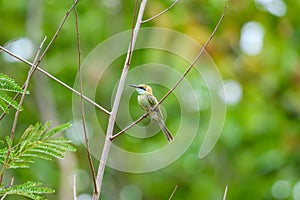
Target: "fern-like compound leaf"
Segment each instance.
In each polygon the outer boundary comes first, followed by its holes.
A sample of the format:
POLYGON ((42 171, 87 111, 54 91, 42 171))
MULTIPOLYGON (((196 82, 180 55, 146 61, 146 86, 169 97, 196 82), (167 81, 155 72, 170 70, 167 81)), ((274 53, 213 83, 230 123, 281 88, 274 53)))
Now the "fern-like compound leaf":
POLYGON ((27 197, 34 200, 46 200, 46 198, 40 195, 42 194, 53 193, 54 191, 53 189, 40 186, 43 184, 36 182, 28 181, 28 182, 18 185, 14 185, 10 187, 0 187, 0 196, 9 195, 18 195, 27 197))

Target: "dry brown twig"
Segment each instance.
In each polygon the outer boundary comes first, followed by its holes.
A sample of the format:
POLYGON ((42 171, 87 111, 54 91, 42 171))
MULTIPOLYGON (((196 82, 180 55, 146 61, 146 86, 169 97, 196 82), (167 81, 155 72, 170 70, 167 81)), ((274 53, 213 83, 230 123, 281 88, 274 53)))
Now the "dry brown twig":
MULTIPOLYGON (((19 103, 13 122, 13 123, 10 135, 10 140, 13 141, 14 139, 14 135, 17 124, 18 119, 24 99, 25 99, 26 92, 29 84, 29 82, 36 69, 38 65, 41 61, 41 59, 39 59, 39 55, 43 45, 46 39, 46 36, 43 41, 41 43, 38 49, 31 68, 30 69, 28 73, 27 78, 24 84, 24 87, 20 102, 19 103)), ((4 162, 2 166, 0 180, 0 184, 2 183, 4 175, 4 171, 6 170, 8 159, 12 150, 11 144, 10 146, 9 144, 6 156, 4 162)))
MULTIPOLYGON (((184 73, 177 81, 173 86, 163 97, 153 109, 154 109, 160 105, 177 87, 186 76, 193 67, 202 55, 206 49, 208 45, 214 36, 216 32, 224 18, 228 7, 229 6, 225 5, 224 9, 220 18, 218 22, 210 36, 193 61, 184 73)), ((119 132, 111 137, 110 139, 111 141, 113 140, 135 125, 141 121, 143 119, 148 116, 148 115, 150 111, 144 114, 139 118, 131 124, 124 129, 119 132)))
POLYGON ((77 40, 78 60, 78 71, 80 90, 80 100, 81 116, 85 142, 88 160, 92 175, 93 182, 94 188, 94 192, 97 193, 97 188, 95 172, 94 166, 92 161, 92 157, 90 151, 89 142, 87 134, 86 122, 85 117, 84 103, 83 94, 82 74, 81 71, 81 54, 80 37, 79 30, 78 17, 78 13, 75 6, 74 10, 75 16, 75 23, 77 40))
POLYGON ((159 17, 167 12, 171 9, 176 6, 177 2, 178 4, 180 0, 176 0, 175 2, 166 9, 154 16, 146 20, 144 20, 140 23, 145 23, 155 19, 159 17))
MULTIPOLYGON (((66 13, 54 35, 47 46, 44 51, 40 57, 39 62, 43 59, 49 49, 52 45, 59 34, 66 20, 71 12, 75 7, 77 4, 79 0, 75 0, 72 5, 66 13)), ((44 70, 38 67, 38 65, 37 64, 36 70, 42 73, 53 80, 57 82, 77 95, 81 96, 80 92, 77 91, 71 87, 44 70)), ((11 52, 4 48, 5 47, 0 46, 0 52, 2 51, 8 54, 22 62, 30 66, 33 66, 34 64, 26 60, 11 52)), ((84 99, 102 111, 107 114, 110 114, 110 112, 92 100, 87 97, 83 95, 82 94, 83 99, 84 99)), ((5 113, 2 113, 0 117, 0 121, 5 115, 5 113)), ((20 95, 18 94, 13 98, 15 99, 20 95)))

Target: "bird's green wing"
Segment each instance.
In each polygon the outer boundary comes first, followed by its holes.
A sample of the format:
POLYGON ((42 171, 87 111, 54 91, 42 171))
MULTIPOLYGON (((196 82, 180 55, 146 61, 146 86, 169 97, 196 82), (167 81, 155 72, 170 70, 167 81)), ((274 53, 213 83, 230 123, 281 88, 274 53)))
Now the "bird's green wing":
POLYGON ((153 107, 158 103, 156 98, 152 95, 147 95, 148 99, 149 104, 150 102, 151 107, 153 107))

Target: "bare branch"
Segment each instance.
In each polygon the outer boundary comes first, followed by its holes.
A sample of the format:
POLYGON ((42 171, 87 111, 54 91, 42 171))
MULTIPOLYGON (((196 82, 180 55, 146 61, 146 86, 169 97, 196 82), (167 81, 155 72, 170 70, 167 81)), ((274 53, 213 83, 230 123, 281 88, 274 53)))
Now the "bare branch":
MULTIPOLYGON (((157 108, 176 88, 186 76, 198 60, 204 52, 206 49, 208 45, 214 36, 221 23, 223 20, 228 7, 229 6, 225 5, 223 12, 216 26, 211 34, 209 38, 204 45, 193 61, 184 73, 177 81, 174 85, 164 96, 153 109, 157 108)), ((110 138, 112 140, 119 136, 130 128, 132 127, 139 122, 148 115, 150 111, 149 111, 143 115, 137 120, 132 123, 123 130, 119 132, 115 135, 110 138)))
MULTIPOLYGON (((42 69, 38 67, 37 66, 36 70, 47 76, 49 78, 55 81, 69 90, 79 96, 80 96, 80 92, 77 91, 65 83, 49 73, 42 69)), ((4 53, 5 52, 10 55, 24 63, 30 66, 31 66, 34 64, 22 58, 8 50, 1 46, 0 47, 0 51, 1 49, 4 53)), ((88 102, 99 109, 105 113, 109 115, 110 113, 110 112, 95 102, 89 98, 83 95, 83 98, 88 102)), ((0 121, 2 119, 4 114, 3 113, 0 117, 0 121)))
POLYGON ((19 105, 15 114, 15 116, 10 137, 12 141, 14 137, 14 135, 15 129, 17 124, 18 118, 21 108, 22 105, 25 98, 26 93, 29 83, 30 80, 37 67, 36 63, 39 61, 38 59, 41 49, 43 45, 46 40, 46 36, 41 43, 37 51, 33 64, 28 73, 27 78, 24 84, 25 85, 23 90, 24 90, 22 94, 21 99, 19 103, 19 105))
POLYGON ((223 196, 223 200, 227 200, 226 199, 228 188, 228 183, 225 188, 224 195, 223 196))
POLYGON ((82 76, 81 71, 81 53, 80 38, 78 20, 78 13, 75 6, 74 10, 75 14, 75 23, 77 39, 78 60, 78 73, 79 77, 80 93, 80 99, 81 115, 83 128, 85 141, 87 154, 88 159, 90 168, 91 170, 93 180, 94 188, 95 193, 97 193, 97 188, 95 171, 94 166, 92 161, 92 157, 90 151, 89 142, 87 134, 86 124, 85 115, 84 105, 83 92, 82 76))
POLYGON ((133 123, 128 126, 124 129, 119 132, 111 137, 110 139, 111 141, 118 137, 120 135, 125 132, 132 127, 138 123, 149 115, 149 113, 146 113, 143 115, 133 123))
POLYGON ((194 66, 196 62, 197 62, 204 52, 212 39, 214 36, 216 32, 224 18, 228 6, 226 5, 218 22, 216 26, 211 34, 209 38, 204 45, 196 57, 185 72, 184 73, 174 85, 164 96, 153 109, 154 109, 160 105, 176 88, 186 76, 189 72, 194 66))
POLYGON ((142 23, 145 23, 155 19, 167 12, 171 9, 178 3, 179 3, 180 0, 176 0, 173 4, 163 11, 156 15, 146 20, 143 20, 142 23))
MULTIPOLYGON (((73 9, 74 9, 77 4, 79 0, 75 0, 71 7, 70 8, 65 15, 62 21, 54 35, 42 54, 36 64, 38 66, 41 61, 44 57, 51 46, 57 37, 61 30, 66 20, 73 9)), ((74 89, 58 79, 42 69, 38 67, 36 69, 48 77, 52 79, 65 87, 70 90, 74 93, 80 96, 80 92, 79 92, 75 90, 74 89)), ((0 51, 3 51, 16 58, 17 59, 30 66, 33 66, 33 63, 31 63, 28 61, 20 57, 0 46, 0 51)), ((87 97, 83 95, 81 96, 87 101, 107 114, 110 114, 110 112, 87 97)), ((5 113, 2 113, 1 117, 0 115, 0 121, 5 115, 5 113)), ((18 95, 17 93, 16 97, 18 95)))
MULTIPOLYGON (((10 135, 11 142, 12 141, 14 140, 14 135, 17 124, 18 119, 21 108, 22 105, 25 98, 26 93, 29 83, 30 79, 35 71, 37 66, 36 63, 38 62, 38 58, 42 47, 46 39, 46 36, 43 41, 41 43, 37 51, 33 64, 28 73, 27 78, 24 84, 24 87, 20 102, 19 103, 14 119, 10 135)), ((6 170, 8 159, 12 150, 12 148, 10 144, 3 164, 2 167, 0 175, 0 184, 2 183, 4 175, 4 171, 6 170)))
MULTIPOLYGON (((10 189, 13 185, 14 181, 14 177, 12 177, 10 181, 9 187, 10 189)), ((2 197, 1 200, 4 200, 6 198, 7 194, 6 192, 2 197)))
POLYGON ((56 31, 54 35, 45 49, 43 53, 40 58, 40 60, 42 60, 55 40, 60 32, 65 22, 69 15, 75 7, 77 4, 79 0, 75 0, 70 8, 65 15, 61 23, 56 31))
POLYGON ((176 185, 172 193, 171 194, 171 195, 168 200, 171 200, 173 197, 178 187, 178 185, 176 185))
POLYGON ((128 71, 134 47, 139 31, 144 11, 146 6, 147 0, 142 0, 140 6, 137 18, 136 20, 136 13, 138 2, 138 0, 136 0, 136 4, 134 13, 133 22, 136 21, 134 29, 132 26, 132 34, 127 54, 123 69, 115 97, 113 105, 111 114, 109 118, 108 126, 106 134, 106 137, 101 157, 97 175, 97 183, 98 193, 94 193, 93 198, 93 200, 98 200, 101 192, 102 183, 104 174, 105 167, 109 152, 111 144, 111 143, 110 139, 112 135, 116 117, 121 97, 121 96, 123 92, 125 81, 128 71))

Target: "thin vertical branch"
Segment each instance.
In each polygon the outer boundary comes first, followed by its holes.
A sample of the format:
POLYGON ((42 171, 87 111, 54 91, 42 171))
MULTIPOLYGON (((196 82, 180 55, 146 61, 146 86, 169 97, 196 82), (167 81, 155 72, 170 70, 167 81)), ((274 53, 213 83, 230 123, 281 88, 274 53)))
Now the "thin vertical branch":
POLYGON ((18 119, 19 114, 21 109, 21 107, 25 98, 26 92, 28 88, 29 82, 34 72, 35 72, 38 65, 36 64, 41 60, 38 60, 39 55, 42 47, 46 39, 46 36, 40 45, 37 51, 33 64, 28 73, 27 78, 24 84, 24 87, 20 102, 16 112, 10 136, 11 140, 15 139, 14 138, 14 134, 16 127, 18 119))
MULTIPOLYGON (((209 38, 201 49, 200 51, 184 73, 183 74, 177 81, 173 86, 154 107, 153 109, 157 108, 177 87, 190 71, 194 66, 196 62, 197 62, 204 52, 212 39, 224 18, 228 7, 229 6, 225 5, 223 12, 217 24, 214 29, 209 38)), ((139 122, 148 115, 150 111, 143 115, 131 124, 124 129, 119 132, 110 138, 110 140, 112 140, 116 138, 129 129, 139 122)))
POLYGON ((65 22, 69 15, 75 7, 77 4, 79 0, 75 0, 72 5, 66 13, 62 21, 59 26, 54 35, 45 49, 40 58, 40 60, 42 60, 57 37, 61 30, 65 22))
POLYGON ((225 188, 224 195, 223 196, 223 200, 226 200, 228 188, 228 183, 225 188))
POLYGON ((135 21, 136 16, 137 4, 138 0, 136 0, 136 4, 134 13, 133 22, 136 21, 135 26, 132 31, 132 34, 127 54, 123 69, 115 97, 113 105, 111 114, 109 118, 105 141, 98 169, 97 177, 97 181, 98 193, 94 193, 93 196, 93 200, 98 200, 100 196, 104 172, 111 144, 111 143, 110 139, 112 135, 116 117, 121 97, 124 87, 126 78, 130 64, 132 54, 134 47, 139 31, 142 19, 147 2, 147 0, 142 0, 140 6, 137 18, 135 21))
POLYGON ((92 175, 93 182, 94 188, 94 192, 97 193, 97 188, 95 172, 94 166, 92 161, 92 157, 90 151, 89 142, 87 134, 86 124, 85 115, 84 105, 83 92, 82 76, 81 69, 81 53, 80 38, 78 20, 78 13, 75 6, 74 10, 75 16, 76 35, 77 40, 78 60, 78 73, 79 77, 80 93, 80 101, 81 115, 83 128, 85 141, 86 146, 87 156, 92 175))
POLYGON ((173 190, 173 191, 170 196, 168 200, 171 200, 173 197, 178 187, 178 185, 176 185, 174 189, 173 190))

